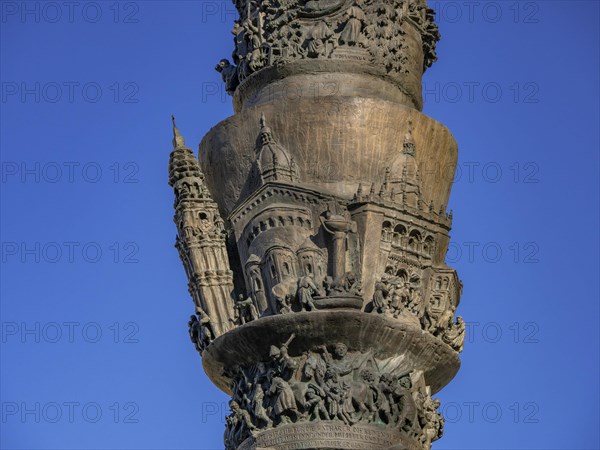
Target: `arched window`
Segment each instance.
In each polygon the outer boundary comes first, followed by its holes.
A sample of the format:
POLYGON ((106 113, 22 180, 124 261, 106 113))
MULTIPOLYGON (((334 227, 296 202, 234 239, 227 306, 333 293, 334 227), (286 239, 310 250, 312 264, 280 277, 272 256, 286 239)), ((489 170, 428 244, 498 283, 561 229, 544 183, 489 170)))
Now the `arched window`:
POLYGON ((406 229, 403 225, 399 224, 394 228, 394 233, 396 233, 402 235, 406 235, 407 230, 406 229))
POLYGON ((290 275, 290 267, 288 263, 286 262, 283 263, 284 274, 286 275, 290 275))
POLYGON ((403 239, 407 232, 406 228, 402 225, 398 224, 394 229, 393 238, 393 243, 396 245, 402 245, 404 244, 403 239))
POLYGON ((421 236, 420 232, 417 230, 413 230, 410 234, 408 243, 410 248, 414 250, 418 250, 418 246, 422 239, 421 236))
POLYGON ((273 280, 276 280, 277 276, 276 270, 274 265, 272 263, 270 266, 271 276, 273 280))
POLYGON ((306 272, 307 276, 309 274, 313 274, 313 269, 311 264, 306 264, 306 272))
POLYGON ((269 218, 268 221, 268 227, 270 228, 274 228, 275 226, 275 221, 271 218, 269 218))
POLYGON ((407 281, 408 279, 408 275, 405 269, 399 269, 396 273, 396 277, 400 278, 403 281, 407 281))
POLYGON ((391 238, 392 230, 392 226, 391 222, 387 221, 385 221, 382 226, 382 239, 385 241, 389 241, 391 238))
POLYGON ((432 255, 434 251, 435 242, 433 237, 431 236, 427 236, 424 242, 423 248, 424 252, 430 255, 432 255))

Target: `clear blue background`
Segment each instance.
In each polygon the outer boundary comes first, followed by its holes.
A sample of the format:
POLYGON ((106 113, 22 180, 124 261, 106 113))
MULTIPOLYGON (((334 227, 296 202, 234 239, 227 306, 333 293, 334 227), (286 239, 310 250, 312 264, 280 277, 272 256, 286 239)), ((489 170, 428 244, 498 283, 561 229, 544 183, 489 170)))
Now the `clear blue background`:
MULTIPOLYGON (((1 82, 2 217, 1 396, 3 412, 0 435, 2 449, 221 449, 227 397, 209 383, 187 334, 187 320, 193 309, 183 269, 173 246, 172 193, 167 184, 167 163, 171 146, 170 114, 174 113, 190 147, 194 148, 210 128, 233 113, 229 99, 222 93, 214 93, 221 80, 213 65, 232 51, 233 8, 228 1, 80 2, 70 18, 68 7, 54 8, 45 2, 27 2, 27 7, 40 13, 22 16, 21 2, 1 2, 1 82), (78 83, 71 98, 64 83, 78 83), (71 337, 65 322, 75 322, 71 337), (96 102, 94 86, 103 90, 96 102)), ((460 144, 460 168, 450 204, 454 211, 453 248, 449 256, 465 284, 460 312, 470 324, 461 372, 439 395, 447 418, 445 437, 433 446, 437 449, 598 449, 599 351, 598 216, 599 91, 599 5, 596 1, 481 2, 472 12, 461 2, 441 2, 439 61, 426 75, 426 113, 448 126, 460 144)))

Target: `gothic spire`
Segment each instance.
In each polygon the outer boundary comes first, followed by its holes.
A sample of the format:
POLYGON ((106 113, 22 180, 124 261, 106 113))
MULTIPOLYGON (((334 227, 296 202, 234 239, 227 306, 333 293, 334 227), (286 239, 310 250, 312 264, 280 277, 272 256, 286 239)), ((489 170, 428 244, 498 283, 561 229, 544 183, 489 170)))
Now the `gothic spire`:
POLYGON ((173 147, 174 149, 179 148, 185 148, 185 141, 178 128, 177 128, 174 115, 171 116, 172 120, 173 130, 174 137, 172 143, 173 141, 173 147))
POLYGON ((186 178, 198 178, 199 185, 203 185, 203 175, 198 161, 191 149, 186 146, 184 139, 176 125, 174 116, 172 116, 173 132, 174 137, 172 143, 174 148, 169 161, 169 184, 174 187, 178 180, 186 178))

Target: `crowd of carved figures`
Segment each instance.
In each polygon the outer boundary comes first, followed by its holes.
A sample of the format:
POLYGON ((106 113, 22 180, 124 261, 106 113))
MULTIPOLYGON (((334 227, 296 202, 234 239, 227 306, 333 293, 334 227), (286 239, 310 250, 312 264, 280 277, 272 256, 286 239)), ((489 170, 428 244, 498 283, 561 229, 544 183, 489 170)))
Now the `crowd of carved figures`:
POLYGON ((267 66, 286 64, 297 59, 318 58, 369 60, 384 68, 389 73, 408 74, 408 56, 405 46, 406 25, 415 26, 422 37, 425 68, 429 67, 437 60, 436 47, 440 37, 433 11, 417 0, 390 0, 386 3, 374 0, 339 0, 335 1, 309 0, 243 0, 235 2, 241 17, 236 22, 232 31, 234 38, 233 64, 224 58, 215 68, 221 73, 230 95, 234 92, 240 82, 253 73, 267 66))
POLYGON ((282 424, 323 421, 337 421, 350 426, 360 422, 382 425, 393 428, 419 441, 425 449, 443 435, 444 419, 438 412, 439 402, 431 398, 430 391, 424 384, 421 372, 398 374, 381 372, 372 350, 366 353, 350 352, 344 343, 315 348, 299 357, 290 356, 288 349, 295 336, 293 334, 288 341, 278 347, 272 345, 267 359, 259 364, 237 368, 233 374, 231 412, 226 421, 225 443, 227 449, 234 449, 247 438, 259 432, 282 424))
MULTIPOLYGON (((375 285, 375 290, 372 301, 368 307, 372 313, 382 314, 395 319, 409 314, 418 320, 423 330, 428 331, 458 352, 463 350, 466 329, 466 325, 461 316, 454 320, 456 308, 441 301, 440 295, 448 295, 443 291, 438 296, 434 290, 428 301, 424 301, 419 277, 405 273, 401 270, 395 274, 385 274, 375 285)), ((361 290, 359 277, 353 273, 348 273, 336 285, 331 277, 326 277, 322 283, 318 284, 311 275, 303 276, 297 280, 296 287, 291 293, 276 297, 279 314, 291 314, 297 311, 316 311, 315 299, 339 295, 360 296, 361 290)), ((197 314, 189 321, 190 336, 198 351, 202 352, 211 343, 215 336, 209 317, 201 308, 197 308, 197 314)), ((243 325, 260 318, 255 299, 240 294, 235 304, 235 314, 234 325, 243 325)))
POLYGON ((417 318, 423 330, 430 332, 458 352, 463 350, 466 326, 461 316, 454 322, 455 312, 455 307, 451 305, 440 308, 440 302, 438 297, 432 295, 428 302, 423 301, 422 290, 420 286, 410 282, 406 275, 395 276, 386 274, 375 284, 375 291, 372 303, 372 312, 387 315, 397 319, 404 311, 417 318))

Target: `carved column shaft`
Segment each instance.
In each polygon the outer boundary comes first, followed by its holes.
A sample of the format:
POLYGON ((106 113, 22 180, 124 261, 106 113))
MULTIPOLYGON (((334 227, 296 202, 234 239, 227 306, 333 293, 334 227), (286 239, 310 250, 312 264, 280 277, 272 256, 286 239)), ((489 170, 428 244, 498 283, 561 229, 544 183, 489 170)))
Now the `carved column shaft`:
POLYGON ((181 208, 190 214, 190 233, 208 233, 211 250, 195 245, 180 222, 178 246, 191 282, 210 311, 199 311, 189 322, 191 339, 201 353, 205 371, 212 381, 232 398, 224 437, 226 449, 362 449, 427 450, 443 433, 444 421, 432 396, 450 382, 458 370, 466 325, 456 314, 462 287, 456 272, 445 264, 452 218, 446 210, 452 184, 445 175, 457 162, 457 145, 447 128, 422 113, 422 72, 435 61, 439 33, 424 0, 234 0, 240 16, 233 27, 234 43, 233 63, 224 59, 216 66, 233 98, 235 114, 210 130, 200 144, 199 162, 187 152, 176 129, 169 178, 181 208), (198 187, 202 201, 191 208, 180 200, 189 195, 183 179, 198 187), (218 274, 209 294, 199 270, 218 274), (232 271, 237 292, 228 274, 232 271))

